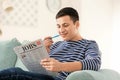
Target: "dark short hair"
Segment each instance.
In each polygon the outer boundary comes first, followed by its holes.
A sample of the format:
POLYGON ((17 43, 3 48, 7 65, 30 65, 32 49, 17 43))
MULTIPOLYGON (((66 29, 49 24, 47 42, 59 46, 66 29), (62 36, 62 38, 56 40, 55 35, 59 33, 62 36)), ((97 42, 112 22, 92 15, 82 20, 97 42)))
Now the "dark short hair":
POLYGON ((57 19, 64 16, 68 16, 66 15, 70 16, 70 17, 73 21, 74 23, 79 20, 79 16, 77 10, 73 9, 75 8, 70 7, 67 7, 63 8, 57 13, 56 18, 57 19))

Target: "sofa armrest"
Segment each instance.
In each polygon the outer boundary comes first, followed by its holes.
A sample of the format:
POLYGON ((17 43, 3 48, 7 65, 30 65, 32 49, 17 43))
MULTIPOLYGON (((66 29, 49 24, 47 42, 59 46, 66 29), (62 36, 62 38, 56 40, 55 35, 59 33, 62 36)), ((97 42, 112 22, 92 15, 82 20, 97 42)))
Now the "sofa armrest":
POLYGON ((100 69, 99 71, 85 70, 80 71, 76 71, 70 74, 66 79, 67 80, 120 80, 120 74, 117 72, 113 70, 107 69, 100 69))
POLYGON ((0 41, 0 70, 6 69, 7 68, 14 67, 16 62, 17 56, 14 51, 13 48, 22 44, 16 39, 18 38, 14 38, 10 40, 0 41))

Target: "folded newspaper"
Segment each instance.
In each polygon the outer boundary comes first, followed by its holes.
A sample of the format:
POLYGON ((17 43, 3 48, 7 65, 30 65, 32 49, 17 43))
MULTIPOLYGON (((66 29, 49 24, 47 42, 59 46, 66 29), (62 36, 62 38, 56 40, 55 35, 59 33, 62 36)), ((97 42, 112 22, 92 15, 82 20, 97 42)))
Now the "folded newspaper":
POLYGON ((32 72, 44 74, 50 75, 54 75, 53 76, 57 74, 57 73, 46 70, 44 67, 43 68, 41 64, 40 66, 40 60, 46 58, 50 57, 49 56, 49 54, 48 54, 46 49, 44 45, 42 40, 40 39, 35 41, 19 46, 16 46, 14 49, 14 50, 17 55, 21 60, 28 70, 32 72))

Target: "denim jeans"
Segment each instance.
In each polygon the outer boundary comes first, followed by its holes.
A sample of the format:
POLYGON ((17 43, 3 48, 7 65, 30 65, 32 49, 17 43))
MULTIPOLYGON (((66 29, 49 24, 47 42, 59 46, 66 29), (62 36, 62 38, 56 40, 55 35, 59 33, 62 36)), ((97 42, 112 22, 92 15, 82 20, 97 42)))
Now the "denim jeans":
POLYGON ((27 71, 25 71, 20 68, 10 68, 8 69, 7 69, 0 71, 0 80, 56 80, 51 76, 42 74, 29 72, 27 71))

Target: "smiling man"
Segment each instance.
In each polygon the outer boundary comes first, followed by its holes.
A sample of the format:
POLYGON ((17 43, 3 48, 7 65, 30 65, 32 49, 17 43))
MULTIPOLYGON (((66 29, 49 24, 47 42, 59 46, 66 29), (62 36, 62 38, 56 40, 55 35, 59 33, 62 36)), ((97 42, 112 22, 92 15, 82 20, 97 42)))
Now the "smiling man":
POLYGON ((53 42, 51 38, 45 38, 45 42, 44 40, 47 50, 51 51, 49 53, 51 58, 45 59, 42 60, 41 63, 43 66, 44 67, 48 70, 56 72, 59 72, 58 76, 56 76, 56 80, 65 80, 66 78, 71 72, 81 70, 99 70, 99 69, 101 65, 101 58, 99 52, 98 46, 96 42, 93 40, 89 40, 85 39, 80 35, 79 30, 80 25, 79 20, 79 16, 76 10, 70 7, 67 7, 62 9, 57 13, 56 17, 57 27, 59 35, 63 38, 63 41, 59 41, 53 44, 53 42))

